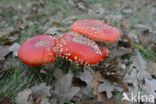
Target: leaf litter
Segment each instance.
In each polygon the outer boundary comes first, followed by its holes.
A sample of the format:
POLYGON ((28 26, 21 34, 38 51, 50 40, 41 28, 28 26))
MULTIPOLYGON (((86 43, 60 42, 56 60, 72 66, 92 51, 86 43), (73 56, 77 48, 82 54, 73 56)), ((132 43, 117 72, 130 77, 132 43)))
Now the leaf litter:
POLYGON ((26 89, 23 91, 19 92, 16 99, 16 103, 19 104, 50 104, 49 101, 49 99, 46 99, 51 96, 50 91, 51 87, 50 86, 46 86, 46 85, 47 84, 43 83, 37 86, 35 86, 30 89, 26 89))
MULTIPOLYGON (((129 93, 134 92, 143 91, 148 94, 152 94, 155 95, 156 78, 155 69, 155 62, 149 62, 144 59, 141 52, 134 48, 132 43, 142 44, 148 49, 155 50, 155 32, 153 31, 156 25, 146 23, 142 20, 131 23, 132 17, 138 15, 138 8, 142 5, 148 5, 151 3, 145 1, 140 3, 136 6, 128 2, 118 1, 113 2, 111 7, 107 7, 107 2, 105 6, 103 6, 102 3, 97 3, 89 4, 89 1, 79 0, 68 0, 67 4, 72 7, 70 14, 66 17, 62 15, 66 13, 60 7, 53 13, 50 12, 50 16, 48 15, 48 11, 44 11, 49 1, 45 0, 35 0, 34 2, 30 1, 23 7, 20 3, 17 7, 13 6, 1 6, 2 10, 7 10, 6 13, 0 16, 0 27, 4 30, 0 32, 0 52, 0 61, 5 66, 8 60, 9 55, 12 51, 13 56, 17 56, 17 52, 20 44, 16 43, 18 38, 23 36, 23 39, 30 37, 30 34, 42 33, 42 32, 50 34, 56 34, 56 35, 68 32, 70 24, 77 20, 83 12, 89 16, 85 16, 84 13, 81 18, 91 17, 105 21, 110 23, 120 28, 122 33, 124 34, 118 44, 112 46, 108 44, 108 46, 112 52, 110 56, 111 62, 109 59, 105 62, 101 63, 96 67, 85 67, 75 72, 69 72, 65 75, 60 69, 53 73, 53 77, 57 80, 47 87, 45 83, 44 84, 40 84, 29 89, 25 89, 17 94, 16 100, 17 104, 56 104, 59 102, 64 103, 71 102, 81 104, 89 104, 93 103, 104 102, 110 104, 115 104, 114 99, 115 95, 114 92, 121 92, 125 91, 129 93), (6 19, 3 19, 4 17, 9 16, 8 13, 12 14, 10 22, 6 19), (33 30, 36 25, 39 30, 33 30), (14 24, 10 24, 12 20, 16 22, 14 24), (74 10, 75 14, 71 14, 74 10), (26 38, 25 35, 29 35, 26 38), (132 57, 128 57, 129 54, 132 57), (26 31, 29 30, 30 32, 26 31)), ((154 13, 149 13, 153 18, 154 13)), ((151 4, 152 8, 155 7, 151 4)), ((2 14, 1 10, 0 14, 2 14)))

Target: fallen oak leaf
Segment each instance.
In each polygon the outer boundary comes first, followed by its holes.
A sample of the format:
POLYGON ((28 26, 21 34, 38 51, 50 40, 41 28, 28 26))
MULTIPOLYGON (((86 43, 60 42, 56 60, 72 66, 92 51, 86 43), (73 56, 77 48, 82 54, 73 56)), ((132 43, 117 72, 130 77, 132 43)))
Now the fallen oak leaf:
POLYGON ((64 75, 62 70, 60 69, 56 69, 53 74, 53 75, 56 80, 56 81, 60 80, 63 76, 64 75))
POLYGON ((9 51, 14 53, 12 54, 15 56, 19 55, 18 54, 18 50, 20 46, 18 43, 14 43, 9 47, 9 51))
POLYGON ((50 97, 51 95, 50 91, 51 87, 50 86, 46 86, 46 83, 43 83, 37 86, 32 87, 31 89, 34 96, 34 98, 40 95, 42 95, 42 97, 50 97))
POLYGON ((12 102, 10 98, 6 97, 1 97, 0 95, 0 104, 12 104, 12 102))
POLYGON ((74 77, 81 79, 79 80, 83 82, 80 84, 84 85, 85 84, 83 83, 84 81, 86 86, 82 86, 81 89, 81 93, 86 94, 84 95, 92 97, 93 95, 92 96, 93 84, 93 77, 94 71, 90 68, 92 67, 87 66, 85 67, 84 68, 83 72, 76 73, 78 74, 74 77))
POLYGON ((150 62, 150 64, 149 62, 147 66, 148 68, 148 72, 152 75, 156 77, 156 63, 154 62, 150 62))
POLYGON ((3 62, 4 61, 6 56, 10 53, 9 48, 9 46, 6 46, 0 45, 0 62, 3 62))
MULTIPOLYGON (((94 94, 96 98, 95 102, 96 100, 96 102, 92 104, 114 104, 115 102, 112 98, 110 99, 109 100, 106 94, 107 93, 99 92, 98 93, 98 88, 101 83, 102 83, 103 79, 101 75, 100 71, 98 71, 94 74, 93 87, 94 85, 93 94, 94 94)), ((94 102, 93 100, 92 102, 94 102)))
POLYGON ((43 83, 37 86, 35 86, 31 88, 32 92, 32 96, 34 100, 34 104, 49 104, 48 101, 47 97, 50 97, 51 95, 50 91, 51 87, 50 86, 46 86, 46 83, 43 83))
POLYGON ((142 89, 143 83, 144 85, 144 80, 147 79, 151 79, 151 77, 147 70, 147 63, 141 55, 139 51, 137 50, 135 50, 135 55, 131 58, 133 58, 132 61, 132 63, 129 68, 127 73, 125 75, 123 79, 123 82, 127 83, 128 87, 128 94, 129 96, 132 92, 135 96, 138 92, 138 91, 142 92, 143 91, 139 89, 142 89))
POLYGON ((11 46, 5 45, 7 46, 3 45, 0 45, 0 62, 3 62, 8 54, 11 52, 13 52, 14 55, 17 56, 18 48, 21 46, 19 44, 15 43, 14 42, 11 46))
POLYGON ((49 99, 47 98, 45 98, 41 100, 40 104, 50 104, 49 101, 49 99))
POLYGON ((46 86, 46 85, 47 84, 43 83, 41 84, 37 86, 37 85, 35 86, 30 89, 25 90, 18 93, 18 95, 16 99, 16 103, 19 104, 49 104, 48 102, 48 98, 46 98, 51 96, 51 95, 49 91, 51 88, 50 86, 46 86))
POLYGON ((80 88, 79 87, 75 87, 72 85, 72 81, 73 75, 70 71, 69 73, 63 76, 55 85, 55 90, 52 91, 53 94, 56 95, 57 98, 61 99, 61 101, 66 102, 72 99, 73 96, 77 94, 80 90, 80 88))
POLYGON ((118 46, 121 47, 127 48, 131 48, 132 43, 130 37, 129 39, 128 35, 122 35, 121 40, 118 41, 118 46))
POLYGON ((105 97, 102 93, 98 92, 98 88, 101 83, 101 82, 103 79, 100 72, 98 71, 97 71, 94 76, 93 85, 93 93, 95 97, 96 95, 97 101, 102 102, 104 101, 105 97))
POLYGON ((108 61, 104 66, 105 67, 101 67, 97 68, 100 69, 100 72, 103 78, 115 83, 120 84, 122 84, 123 76, 121 72, 121 66, 122 68, 121 64, 122 62, 120 61, 122 60, 116 57, 114 57, 108 61))
POLYGON ((15 30, 13 27, 11 27, 7 29, 9 31, 3 31, 3 29, 1 33, 0 31, 0 44, 7 44, 10 43, 8 44, 12 43, 18 38, 19 34, 19 30, 15 30), (15 34, 17 35, 14 35, 15 34))
POLYGON ((25 90, 18 93, 16 100, 16 104, 32 104, 34 103, 29 101, 29 99, 30 95, 31 97, 32 92, 29 88, 28 90, 25 90))
POLYGON ((154 79, 151 80, 145 79, 145 83, 144 88, 147 94, 150 95, 154 96, 155 100, 156 98, 156 80, 154 79))
POLYGON ((126 73, 124 78, 124 82, 132 83, 134 87, 138 87, 138 80, 140 82, 144 80, 146 78, 150 79, 151 77, 147 70, 147 63, 146 62, 141 55, 139 51, 136 51, 136 54, 133 58, 133 62, 130 67, 130 69, 129 67, 130 72, 126 73))
POLYGON ((78 87, 72 87, 69 92, 64 94, 64 99, 70 100, 70 99, 74 97, 74 95, 76 95, 80 90, 80 88, 78 87))
POLYGON ((107 95, 108 100, 109 99, 113 96, 112 92, 116 90, 121 92, 122 90, 123 92, 123 89, 114 85, 114 84, 109 81, 104 79, 102 85, 101 83, 98 87, 98 92, 99 92, 101 93, 105 91, 107 95))

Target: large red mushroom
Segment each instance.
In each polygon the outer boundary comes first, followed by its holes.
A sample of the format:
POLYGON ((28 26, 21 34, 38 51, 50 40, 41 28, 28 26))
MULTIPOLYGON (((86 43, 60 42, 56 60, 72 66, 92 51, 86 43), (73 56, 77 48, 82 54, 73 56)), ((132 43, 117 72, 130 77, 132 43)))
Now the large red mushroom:
POLYGON ((98 20, 91 19, 87 19, 85 20, 79 20, 73 23, 75 24, 72 24, 71 29, 74 32, 78 33, 87 37, 93 40, 103 42, 116 42, 118 39, 119 41, 120 33, 118 29, 103 22, 98 20))
POLYGON ((23 43, 19 49, 18 54, 19 59, 25 64, 32 66, 38 66, 46 64, 51 63, 55 60, 55 51, 54 53, 53 48, 55 41, 54 37, 53 37, 50 35, 39 35, 35 36, 27 40, 23 43))
POLYGON ((93 65, 98 64, 101 60, 105 59, 103 55, 106 55, 104 56, 107 57, 107 52, 106 50, 106 54, 103 54, 101 53, 101 52, 98 46, 94 41, 90 40, 87 38, 80 35, 70 34, 65 34, 61 36, 57 39, 55 47, 55 49, 54 49, 59 56, 70 60, 70 61, 75 62, 78 64, 85 65, 93 65))

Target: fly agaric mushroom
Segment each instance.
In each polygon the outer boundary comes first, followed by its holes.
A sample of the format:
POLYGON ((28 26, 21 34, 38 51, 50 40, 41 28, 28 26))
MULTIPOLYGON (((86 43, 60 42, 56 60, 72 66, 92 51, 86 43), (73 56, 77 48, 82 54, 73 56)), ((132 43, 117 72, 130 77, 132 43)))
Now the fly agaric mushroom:
POLYGON ((39 36, 35 36, 27 40, 23 43, 19 49, 18 54, 19 59, 25 64, 27 64, 31 66, 38 66, 46 64, 51 63, 55 60, 55 52, 53 51, 53 47, 55 42, 55 38, 50 35, 37 35, 39 36))
MULTIPOLYGON (((61 57, 68 59, 73 62, 76 62, 77 64, 86 65, 94 65, 100 62, 103 58, 103 56, 99 48, 95 42, 84 37, 79 35, 71 34, 65 34, 63 35, 57 39, 54 51, 61 57)), ((105 54, 106 56, 108 55, 106 54, 105 54)))
POLYGON ((92 19, 87 19, 89 20, 79 20, 74 23, 71 27, 71 30, 74 32, 78 33, 87 37, 93 40, 103 42, 116 42, 118 39, 119 41, 120 33, 118 29, 107 24, 101 21, 92 19))
POLYGON ((99 47, 100 50, 102 54, 102 61, 106 59, 108 57, 109 51, 109 50, 103 47, 99 47))

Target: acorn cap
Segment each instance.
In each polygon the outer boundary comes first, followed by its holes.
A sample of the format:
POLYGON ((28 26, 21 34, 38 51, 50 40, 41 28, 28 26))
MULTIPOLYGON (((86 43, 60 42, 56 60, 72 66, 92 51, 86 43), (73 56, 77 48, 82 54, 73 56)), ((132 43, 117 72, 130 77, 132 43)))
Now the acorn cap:
POLYGON ((53 37, 50 35, 39 35, 35 36, 27 40, 23 43, 19 49, 18 54, 19 59, 25 64, 32 66, 38 66, 46 64, 51 63, 55 60, 55 54, 53 50, 53 48, 55 41, 54 37, 53 37))
POLYGON ((114 42, 118 41, 120 37, 120 33, 118 29, 105 23, 101 21, 92 19, 87 19, 89 20, 79 20, 74 23, 71 27, 71 31, 78 33, 87 37, 93 40, 103 42, 114 42))

